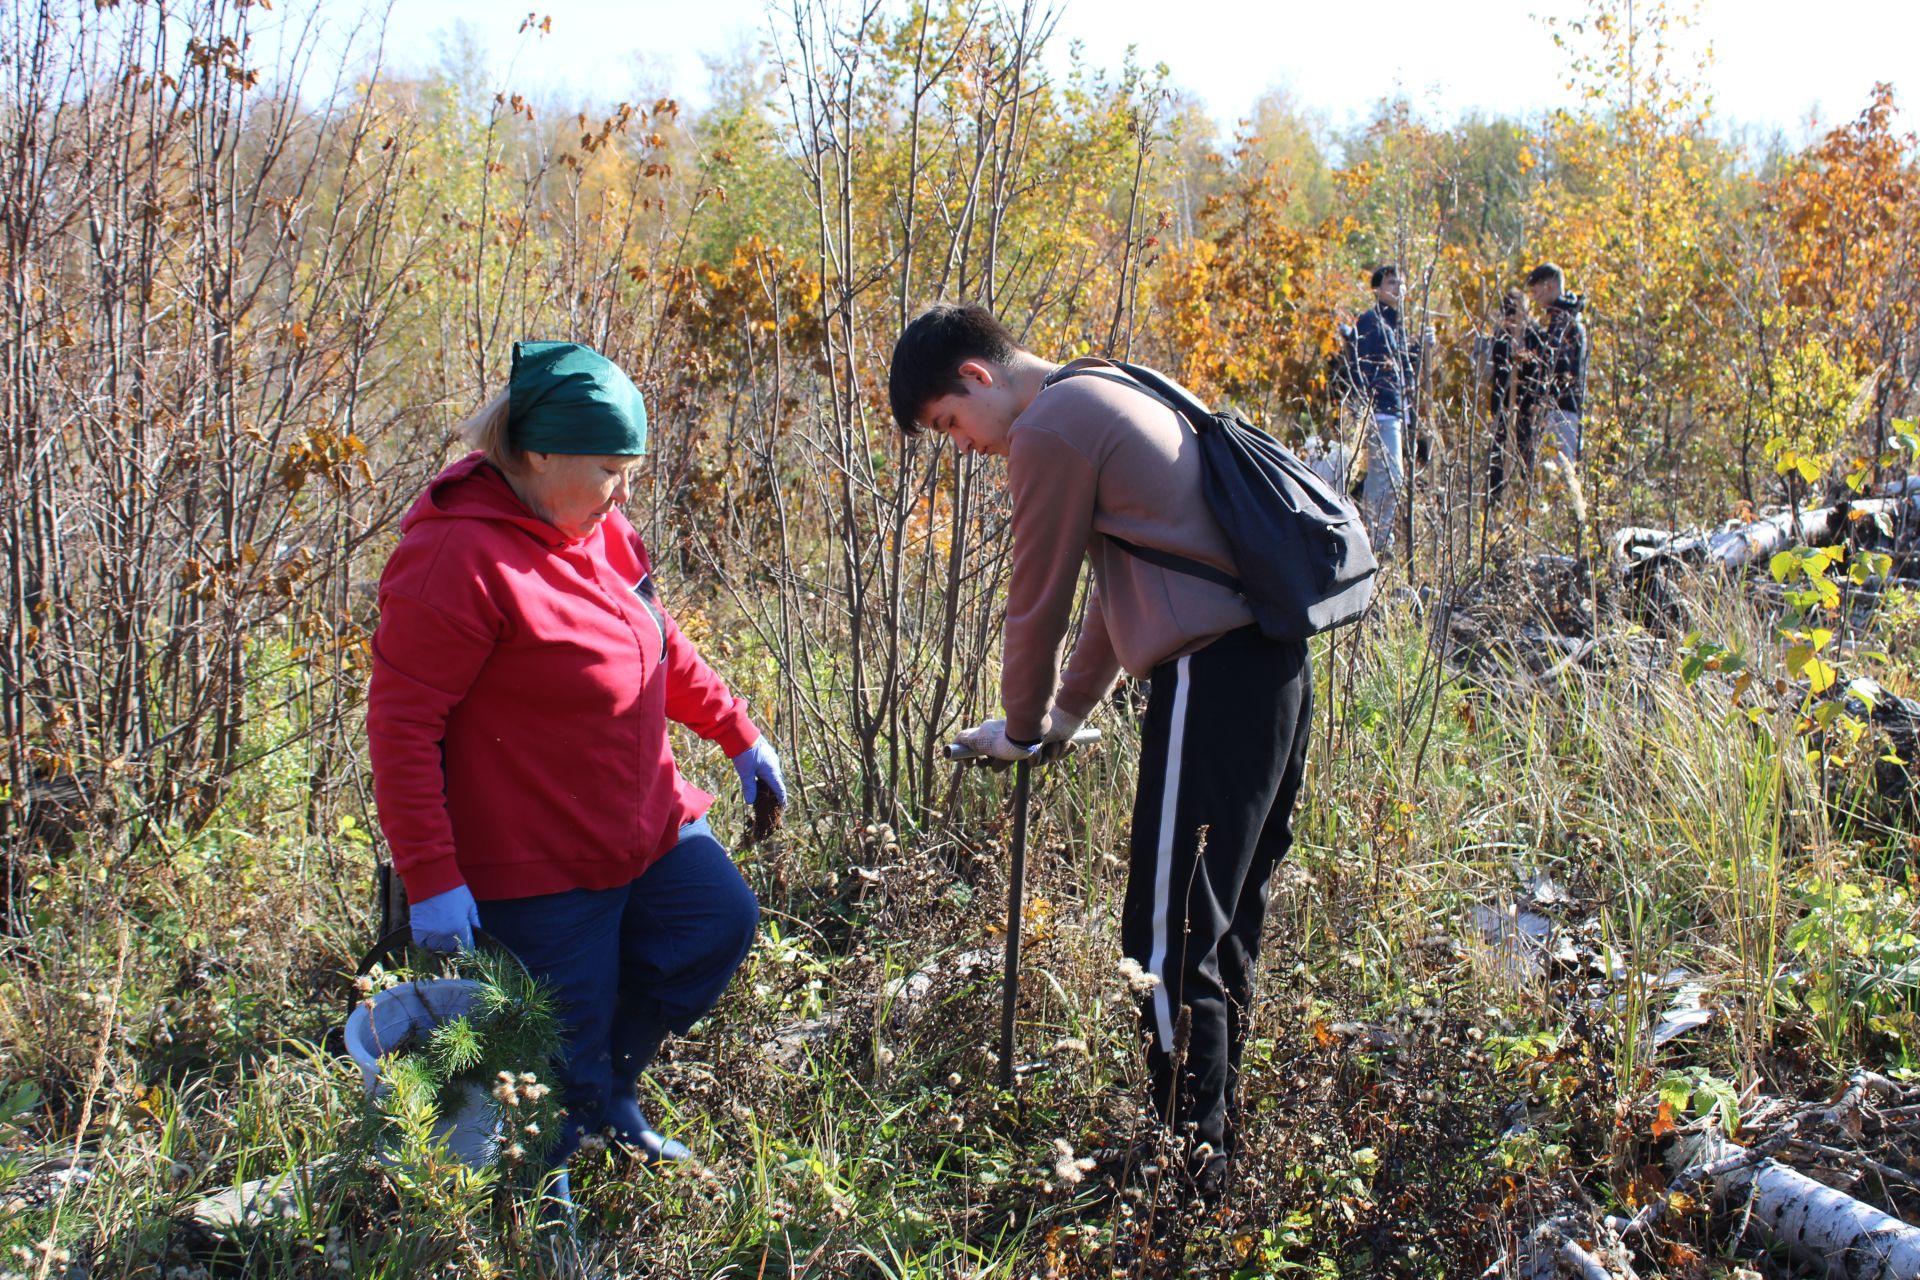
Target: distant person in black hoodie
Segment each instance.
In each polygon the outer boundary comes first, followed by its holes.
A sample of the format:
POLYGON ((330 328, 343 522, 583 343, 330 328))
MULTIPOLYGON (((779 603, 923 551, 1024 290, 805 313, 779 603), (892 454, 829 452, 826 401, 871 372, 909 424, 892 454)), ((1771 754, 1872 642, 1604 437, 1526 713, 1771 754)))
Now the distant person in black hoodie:
POLYGON ((1401 329, 1399 307, 1404 284, 1397 265, 1376 266, 1369 280, 1377 305, 1359 316, 1355 326, 1359 384, 1373 428, 1367 434, 1367 467, 1362 491, 1363 513, 1375 550, 1391 551, 1395 538, 1398 495, 1404 483, 1403 445, 1405 428, 1411 422, 1423 344, 1408 342, 1401 329))
POLYGON ((1537 336, 1529 319, 1527 294, 1515 287, 1502 298, 1500 320, 1490 350, 1490 411, 1494 433, 1489 459, 1488 500, 1490 508, 1500 502, 1510 469, 1524 477, 1530 474, 1534 459, 1533 414, 1540 394, 1535 359, 1537 336))
POLYGON ((1527 277, 1527 287, 1533 301, 1545 311, 1545 324, 1535 330, 1534 346, 1540 387, 1539 413, 1545 442, 1553 444, 1570 465, 1578 462, 1582 438, 1588 349, 1586 331, 1580 317, 1584 301, 1581 295, 1565 292, 1563 270, 1550 262, 1536 267, 1527 277))

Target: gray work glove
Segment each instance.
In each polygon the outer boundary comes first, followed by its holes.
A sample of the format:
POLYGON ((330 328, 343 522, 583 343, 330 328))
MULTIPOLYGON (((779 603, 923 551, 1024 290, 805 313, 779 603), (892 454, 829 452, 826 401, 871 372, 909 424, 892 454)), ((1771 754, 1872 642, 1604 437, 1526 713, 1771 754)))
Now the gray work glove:
POLYGON ((1075 748, 1072 739, 1084 724, 1084 717, 1072 714, 1055 705, 1050 711, 1048 725, 1040 746, 1040 758, 1048 762, 1072 753, 1075 748))
POLYGON ((1021 745, 1011 742, 1007 737, 1005 719, 995 719, 957 733, 955 741, 992 761, 1011 763, 1036 758, 1041 744, 1021 745))

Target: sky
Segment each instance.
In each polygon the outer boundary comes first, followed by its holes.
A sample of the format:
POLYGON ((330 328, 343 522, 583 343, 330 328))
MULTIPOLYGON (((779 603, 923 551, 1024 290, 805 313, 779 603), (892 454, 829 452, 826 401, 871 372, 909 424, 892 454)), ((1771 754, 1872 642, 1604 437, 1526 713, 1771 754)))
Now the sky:
MULTIPOLYGON (((1470 110, 1525 116, 1568 102, 1563 58, 1539 14, 1577 15, 1583 6, 1569 0, 1367 0, 1367 4, 1260 0, 1067 0, 1046 61, 1063 73, 1079 40, 1082 58, 1117 69, 1131 44, 1143 63, 1167 63, 1174 84, 1198 94, 1224 132, 1269 88, 1282 87, 1337 127, 1364 116, 1381 98, 1403 93, 1425 114, 1446 122, 1470 110)), ((454 0, 394 0, 387 44, 390 61, 409 71, 433 67, 455 23, 463 22, 487 52, 491 71, 519 90, 562 90, 608 102, 665 91, 692 107, 705 101, 709 59, 759 47, 787 0, 454 0), (530 10, 552 18, 551 33, 535 39, 515 34, 530 10)), ((1816 114, 1822 128, 1857 115, 1876 79, 1901 87, 1903 108, 1920 80, 1920 4, 1909 0, 1701 0, 1697 33, 1714 47, 1709 83, 1718 117, 1804 141, 1816 114)), ((326 23, 350 22, 361 0, 280 0, 279 13, 294 21, 319 4, 326 23)))

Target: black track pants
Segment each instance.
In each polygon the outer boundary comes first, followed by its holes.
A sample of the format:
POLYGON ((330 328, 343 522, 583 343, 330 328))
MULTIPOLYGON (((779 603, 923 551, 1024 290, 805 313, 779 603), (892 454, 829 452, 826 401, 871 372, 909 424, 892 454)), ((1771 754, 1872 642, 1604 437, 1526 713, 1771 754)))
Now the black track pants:
POLYGON ((1131 863, 1122 920, 1123 951, 1160 981, 1143 1004, 1155 1106, 1169 1126, 1220 1153, 1230 1148, 1229 1109, 1236 1087, 1271 872, 1292 844, 1291 815, 1301 786, 1311 727, 1311 673, 1306 644, 1272 641, 1248 627, 1156 669, 1152 677, 1131 838, 1131 863))

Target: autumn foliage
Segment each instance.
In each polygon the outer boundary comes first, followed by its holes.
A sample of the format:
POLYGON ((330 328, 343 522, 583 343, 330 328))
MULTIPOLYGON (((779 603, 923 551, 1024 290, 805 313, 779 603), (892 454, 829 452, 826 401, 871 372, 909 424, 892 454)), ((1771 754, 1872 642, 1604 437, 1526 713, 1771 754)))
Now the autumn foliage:
POLYGON ((880 394, 892 333, 926 300, 980 298, 1046 354, 1112 353, 1155 363, 1287 437, 1357 437, 1327 383, 1337 325, 1365 305, 1365 270, 1391 258, 1407 270, 1409 323, 1438 330, 1422 408, 1438 443, 1435 552, 1468 551, 1488 436, 1480 358, 1500 297, 1535 260, 1561 261, 1586 297, 1593 342, 1585 523, 1713 518, 1734 503, 1805 497, 1861 459, 1884 471, 1892 417, 1913 407, 1917 148, 1890 86, 1798 154, 1754 155, 1716 128, 1687 10, 1599 1, 1554 31, 1568 58, 1572 100, 1537 120, 1432 122, 1396 101, 1344 136, 1283 95, 1263 100, 1225 149, 1162 68, 1043 70, 1044 23, 955 4, 876 11, 850 28, 803 6, 768 47, 774 68, 736 66, 697 116, 670 100, 548 105, 460 73, 398 78, 374 60, 317 106, 252 59, 264 6, 196 10, 184 45, 143 6, 71 14, 50 4, 12 34, 9 114, 39 127, 9 131, 4 362, 10 400, 6 463, 8 823, 25 822, 34 789, 116 762, 156 815, 205 804, 238 761, 242 701, 264 658, 245 639, 263 625, 284 626, 352 688, 366 619, 347 583, 368 573, 399 509, 457 419, 499 385, 510 341, 532 333, 592 341, 631 367, 660 413, 649 533, 775 609, 762 622, 787 673, 823 662, 790 702, 865 809, 931 793, 936 740, 985 695, 977 672, 992 643, 979 612, 1001 567, 981 539, 1000 513, 964 467, 891 432, 880 394), (839 622, 803 640, 793 621, 827 598, 839 622), (104 34, 60 66, 43 36, 104 34))

